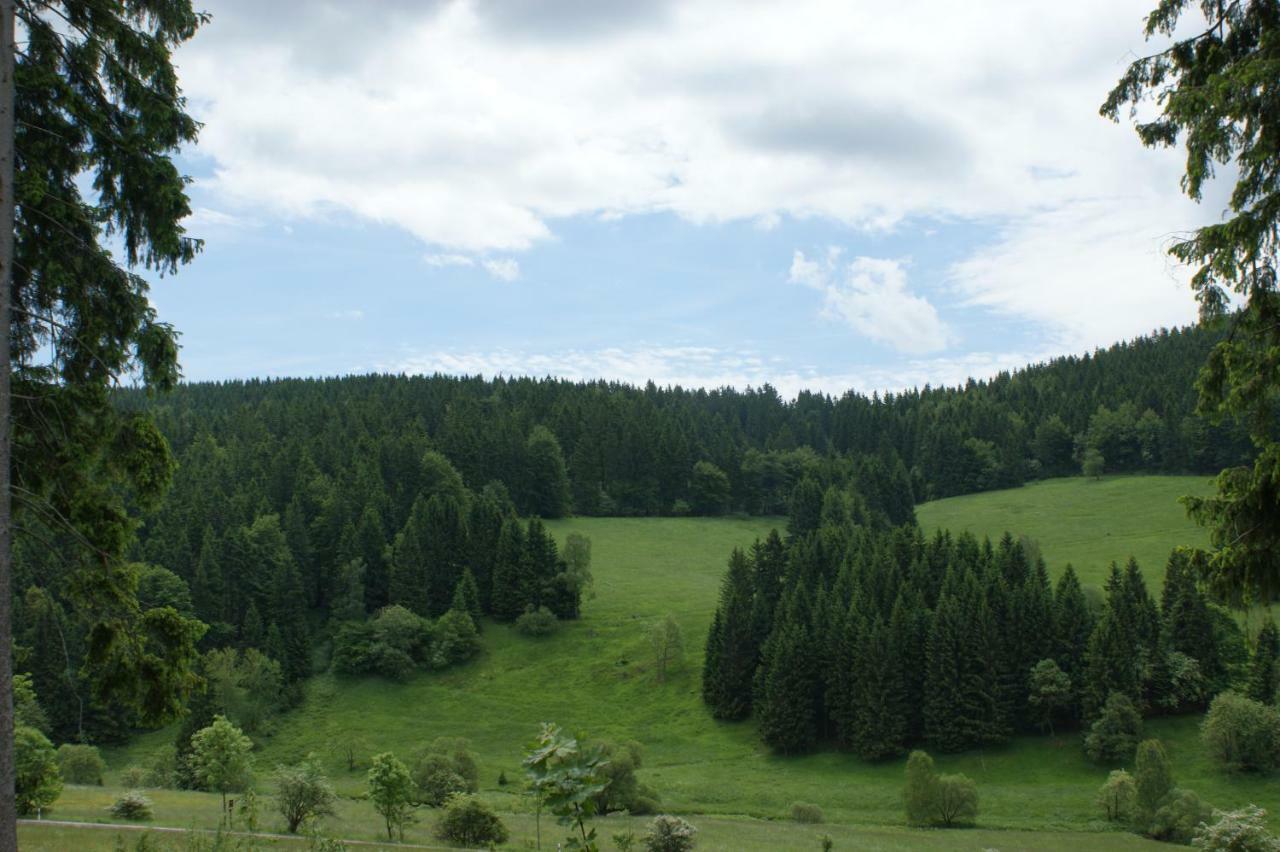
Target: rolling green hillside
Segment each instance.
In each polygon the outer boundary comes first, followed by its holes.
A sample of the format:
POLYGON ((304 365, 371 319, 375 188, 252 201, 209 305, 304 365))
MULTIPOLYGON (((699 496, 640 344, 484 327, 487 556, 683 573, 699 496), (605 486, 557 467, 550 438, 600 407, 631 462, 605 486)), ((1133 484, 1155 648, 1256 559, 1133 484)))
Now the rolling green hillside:
MULTIPOLYGON (((518 780, 521 749, 544 719, 600 737, 638 740, 645 745, 644 780, 660 791, 664 809, 687 814, 781 819, 795 800, 819 803, 831 823, 889 827, 900 823, 901 760, 871 765, 848 755, 830 752, 782 759, 762 749, 751 723, 726 724, 713 721, 699 699, 702 649, 729 550, 748 543, 782 521, 714 519, 574 519, 550 524, 558 538, 576 530, 593 538, 596 597, 584 603, 584 617, 546 640, 524 638, 505 625, 485 624, 483 656, 460 669, 417 676, 405 684, 320 676, 309 681, 304 705, 282 718, 257 759, 263 768, 318 752, 344 794, 363 790, 363 772, 347 773, 339 748, 352 737, 369 752, 388 750, 403 754, 439 735, 469 737, 480 758, 484 793, 506 812, 525 809, 513 786, 497 786, 499 772, 518 780), (647 629, 668 611, 677 616, 685 636, 685 663, 665 684, 654 682, 647 629)), ((1087 482, 1078 478, 921 506, 921 522, 995 533, 1007 527, 1038 539, 1051 566, 1075 562, 1096 582, 1105 561, 1135 553, 1149 571, 1160 568, 1170 545, 1197 540, 1173 498, 1205 482, 1182 478, 1136 478, 1087 482)), ((1101 831, 1093 795, 1107 773, 1084 760, 1074 734, 1055 739, 1022 737, 1003 749, 941 757, 940 770, 966 772, 980 785, 982 828, 1030 831, 1101 831)), ((1207 764, 1198 745, 1195 717, 1151 722, 1148 731, 1167 740, 1178 781, 1221 808, 1254 802, 1280 813, 1280 792, 1269 779, 1224 777, 1207 764)), ((108 756, 114 772, 172 739, 172 731, 160 731, 108 756)), ((742 826, 713 848, 756 848, 742 826)), ((790 826, 809 839, 817 834, 809 827, 790 826)), ((899 848, 888 835, 881 848, 899 848)))
POLYGON ((1205 495, 1211 492, 1211 479, 1192 476, 1129 476, 1091 480, 1081 477, 1047 480, 1019 488, 950 498, 917 506, 917 518, 927 533, 937 529, 964 530, 995 539, 1006 530, 1037 541, 1054 578, 1070 562, 1086 585, 1101 586, 1111 561, 1123 564, 1131 555, 1137 559, 1151 584, 1158 585, 1171 549, 1177 545, 1205 545, 1208 537, 1186 514, 1178 499, 1185 494, 1205 495))

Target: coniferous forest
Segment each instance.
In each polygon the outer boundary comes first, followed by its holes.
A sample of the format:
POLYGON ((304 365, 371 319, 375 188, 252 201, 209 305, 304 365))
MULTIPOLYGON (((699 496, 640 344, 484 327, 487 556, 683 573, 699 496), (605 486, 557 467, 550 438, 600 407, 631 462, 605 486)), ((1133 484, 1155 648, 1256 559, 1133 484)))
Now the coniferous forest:
MULTIPOLYGON (((845 495, 852 516, 881 529, 914 522, 913 504, 926 499, 1018 485, 1033 478, 1077 472, 1087 450, 1101 452, 1108 472, 1208 472, 1247 457, 1249 443, 1233 425, 1212 425, 1195 413, 1192 377, 1218 335, 1203 326, 1166 332, 967 385, 880 396, 802 394, 788 403, 774 389, 706 391, 550 380, 380 376, 184 385, 158 399, 121 391, 115 400, 125 411, 144 405, 154 416, 178 463, 172 486, 160 507, 144 514, 129 554, 143 606, 170 605, 207 625, 201 647, 257 649, 279 666, 284 695, 312 671, 315 647, 343 620, 362 619, 393 603, 424 619, 441 619, 464 588, 470 613, 511 621, 532 608, 574 619, 587 578, 586 566, 564 559, 537 519, 567 515, 790 514, 793 528, 819 528, 831 487, 845 495)), ((17 633, 21 654, 58 735, 112 741, 128 734, 129 717, 92 701, 77 674, 82 635, 63 600, 63 576, 76 548, 51 529, 17 552, 17 633)), ((958 605, 976 606, 970 586, 986 589, 990 572, 976 555, 935 544, 933 586, 901 590, 932 611, 947 567, 957 563, 947 589, 958 605)), ((888 627, 900 579, 886 577, 875 606, 851 615, 851 588, 835 584, 844 555, 828 552, 808 574, 807 596, 819 577, 839 600, 839 620, 888 627)), ((413 657, 440 659, 429 641, 387 660, 370 654, 341 656, 351 666, 403 672, 413 657)), ((812 736, 851 737, 833 727, 843 710, 818 704, 812 736)), ((769 604, 811 612, 816 602, 767 593, 769 604)), ((751 701, 740 689, 718 713, 737 717, 751 701)), ((1014 730, 1021 721, 1015 714, 990 719, 995 731, 1014 730)), ((758 621, 756 642, 764 659, 769 621, 758 621)), ((1016 571, 1004 583, 1023 584, 1016 571)))

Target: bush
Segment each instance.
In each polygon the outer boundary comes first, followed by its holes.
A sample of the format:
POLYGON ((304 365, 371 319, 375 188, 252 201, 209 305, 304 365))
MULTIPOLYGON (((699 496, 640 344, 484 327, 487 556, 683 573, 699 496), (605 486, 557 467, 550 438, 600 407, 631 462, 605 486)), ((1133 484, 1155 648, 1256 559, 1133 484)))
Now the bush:
POLYGON ((488 805, 473 795, 455 794, 448 798, 437 827, 437 835, 445 841, 473 848, 502 844, 508 839, 508 830, 488 805))
POLYGON ((978 798, 975 781, 962 774, 940 775, 935 783, 934 806, 935 822, 945 827, 961 824, 972 824, 978 814, 978 798))
POLYGON ((130 785, 166 789, 178 788, 178 774, 176 749, 172 744, 157 751, 153 756, 147 767, 145 776, 142 785, 130 785))
POLYGON ((1158 808, 1163 804, 1174 789, 1175 784, 1167 756, 1159 740, 1151 739, 1142 742, 1138 747, 1135 760, 1135 799, 1137 819, 1143 824, 1151 822, 1158 808))
POLYGON ((432 646, 430 662, 433 668, 442 668, 466 661, 478 654, 482 647, 475 623, 469 613, 450 610, 438 619, 434 626, 434 642, 432 646))
POLYGON ((1131 699, 1123 693, 1115 692, 1108 697, 1102 713, 1092 726, 1084 742, 1085 753, 1093 760, 1100 763, 1120 763, 1130 760, 1142 735, 1142 719, 1131 699))
POLYGON ((438 738, 414 755, 411 773, 421 801, 433 807, 440 807, 452 794, 477 792, 479 785, 479 771, 474 756, 468 749, 469 744, 464 738, 438 738))
POLYGON ((63 784, 58 768, 56 752, 47 738, 36 729, 19 725, 15 730, 14 740, 15 748, 15 800, 18 814, 25 816, 47 808, 61 795, 63 784))
POLYGON ((97 748, 91 745, 79 744, 62 744, 57 751, 57 756, 60 772, 65 783, 102 786, 106 766, 97 748))
POLYGON ((1201 726, 1201 739, 1210 757, 1221 767, 1229 771, 1268 771, 1280 767, 1280 710, 1232 692, 1224 692, 1214 699, 1201 726))
POLYGON ((815 824, 824 822, 824 815, 821 807, 815 804, 803 802, 794 802, 790 807, 790 816, 794 821, 802 823, 810 823, 815 824))
POLYGON ((516 630, 523 635, 533 637, 545 637, 555 632, 558 626, 558 621, 553 613, 545 607, 540 607, 536 610, 528 611, 516 619, 515 626, 516 630))
POLYGON ((636 779, 636 772, 642 765, 642 746, 634 740, 620 745, 607 741, 592 744, 599 748, 601 755, 606 762, 599 770, 600 777, 606 784, 605 788, 593 796, 597 812, 604 814, 624 810, 635 816, 656 813, 658 806, 656 792, 636 779))
POLYGON ((1155 839, 1167 842, 1185 844, 1189 843, 1200 825, 1211 819, 1212 809, 1193 792, 1188 790, 1175 789, 1166 798, 1164 802, 1157 810, 1145 833, 1155 839))
POLYGON ((695 847, 697 829, 681 818, 669 815, 659 815, 651 823, 644 841, 647 852, 687 852, 695 847))
POLYGON ((136 764, 132 764, 121 772, 120 781, 121 785, 131 789, 135 789, 146 786, 147 771, 142 767, 136 764))
POLYGON ((1122 768, 1111 772, 1107 780, 1100 789, 1097 798, 1097 803, 1103 808, 1107 820, 1115 822, 1129 822, 1134 814, 1136 799, 1136 787, 1132 776, 1122 768))
POLYGON ((110 807, 109 811, 113 817, 133 821, 148 821, 152 819, 152 801, 140 791, 135 789, 122 794, 110 807))
POLYGON ((1266 825, 1267 812, 1254 805, 1250 805, 1245 808, 1232 812, 1213 811, 1215 822, 1208 825, 1200 825, 1193 834, 1192 845, 1209 852, 1280 852, 1280 839, 1268 832, 1266 825))

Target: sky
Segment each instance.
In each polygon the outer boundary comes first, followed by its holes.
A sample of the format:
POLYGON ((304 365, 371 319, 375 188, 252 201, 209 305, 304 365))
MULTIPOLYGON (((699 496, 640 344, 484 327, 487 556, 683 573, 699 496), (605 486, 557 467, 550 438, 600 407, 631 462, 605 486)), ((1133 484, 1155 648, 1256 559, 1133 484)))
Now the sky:
POLYGON ((179 274, 154 281, 156 309, 182 333, 184 374, 190 381, 381 372, 529 375, 712 387, 773 385, 788 397, 805 388, 837 394, 955 383, 1194 321, 1188 276, 1164 251, 1177 234, 1220 217, 1224 203, 1216 186, 1198 206, 1180 194, 1180 152, 1144 149, 1128 123, 1110 123, 1097 109, 1129 62, 1160 44, 1143 42, 1142 23, 1154 0, 1084 0, 1068 3, 981 0, 633 2, 629 0, 272 0, 206 0, 212 19, 174 58, 191 113, 204 124, 198 145, 181 151, 179 166, 193 178, 188 232, 207 241, 203 254, 179 274))

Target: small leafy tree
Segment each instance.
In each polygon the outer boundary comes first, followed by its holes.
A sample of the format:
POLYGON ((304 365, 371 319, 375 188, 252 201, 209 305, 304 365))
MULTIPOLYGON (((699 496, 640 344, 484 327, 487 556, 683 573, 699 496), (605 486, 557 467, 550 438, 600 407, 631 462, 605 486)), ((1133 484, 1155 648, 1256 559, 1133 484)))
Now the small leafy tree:
POLYGON ((1085 450, 1082 462, 1082 471, 1085 477, 1097 480, 1101 478, 1105 470, 1105 460, 1102 453, 1096 448, 1091 447, 1085 450))
POLYGON ((303 762, 295 766, 278 766, 275 773, 277 792, 277 805, 286 822, 288 832, 294 834, 305 820, 334 814, 333 807, 336 796, 333 788, 314 755, 309 755, 303 762))
POLYGON ((1099 763, 1117 763, 1130 760, 1142 735, 1142 718, 1131 699, 1123 693, 1113 692, 1108 698, 1101 715, 1094 722, 1084 741, 1085 752, 1093 760, 1099 763))
POLYGON ((390 753, 374 755, 367 777, 370 798, 376 810, 384 819, 388 840, 394 840, 397 834, 403 841, 404 827, 411 820, 415 793, 413 781, 407 767, 390 753))
POLYGON ((1128 822, 1133 818, 1136 799, 1136 787, 1132 776, 1123 769, 1112 770, 1098 794, 1097 802, 1103 809, 1107 820, 1114 822, 1128 822))
POLYGON ((51 743, 42 733, 32 727, 20 726, 15 729, 15 798, 18 815, 28 815, 49 807, 61 794, 64 785, 59 773, 56 753, 51 743))
POLYGON ((1045 659, 1039 661, 1032 669, 1030 675, 1030 693, 1028 699, 1029 704, 1038 711, 1042 727, 1048 730, 1052 737, 1053 731, 1053 721, 1055 716, 1069 707, 1072 699, 1071 682, 1069 676, 1059 668, 1058 664, 1052 659, 1045 659))
POLYGON ((1167 842, 1185 844, 1190 842, 1197 829, 1211 818, 1212 809, 1200 799, 1198 795, 1189 790, 1172 789, 1145 828, 1145 833, 1155 839, 1167 842))
POLYGON ((1280 839, 1268 831, 1266 822, 1267 812, 1251 804, 1242 809, 1226 812, 1214 810, 1213 815, 1213 824, 1200 824, 1192 836, 1192 845, 1207 852, 1280 852, 1280 839))
POLYGON ((1214 699, 1201 725, 1201 740, 1211 758, 1221 767, 1229 771, 1268 771, 1280 766, 1280 710, 1232 692, 1224 692, 1214 699))
POLYGON ((506 842, 508 835, 506 827, 490 807, 476 796, 467 794, 455 794, 448 798, 437 827, 437 835, 443 840, 472 848, 497 845, 506 842))
POLYGON ((950 774, 938 776, 935 783, 934 802, 934 818, 937 823, 945 827, 951 827, 958 824, 969 824, 973 822, 978 812, 978 797, 974 781, 963 774, 950 774))
POLYGON ((695 847, 697 830, 694 826, 679 817, 668 815, 659 815, 651 822, 644 841, 646 852, 688 852, 695 847))
POLYGON ((582 534, 574 532, 567 535, 562 554, 566 567, 566 572, 580 591, 594 596, 593 585, 593 578, 591 570, 592 560, 592 544, 590 538, 582 534))
POLYGON ((1141 826, 1149 825, 1157 811, 1174 788, 1174 781, 1167 755, 1160 741, 1155 739, 1147 739, 1138 745, 1135 761, 1136 814, 1141 826))
POLYGON ((903 796, 908 824, 916 826, 927 825, 932 818, 934 790, 937 777, 932 757, 922 750, 914 750, 909 756, 906 766, 906 783, 903 796))
POLYGON ((652 628, 650 635, 650 643, 654 652, 656 678, 659 683, 664 682, 669 668, 683 657, 684 649, 682 633, 678 623, 672 614, 667 614, 663 620, 652 628))
POLYGON ((528 748, 522 763, 531 787, 540 805, 554 813, 562 825, 571 826, 575 832, 567 841, 566 848, 583 852, 598 852, 595 827, 588 829, 587 824, 596 811, 596 796, 606 788, 601 772, 605 762, 598 748, 582 748, 577 738, 565 736, 555 724, 544 723, 537 739, 528 748))
POLYGON ((515 628, 520 634, 531 637, 540 638, 553 634, 557 629, 559 622, 555 615, 547 607, 540 607, 535 610, 529 610, 518 617, 514 623, 515 628))
POLYGON ((212 723, 195 734, 192 739, 192 764, 197 779, 202 786, 220 793, 222 801, 222 822, 228 822, 227 793, 246 789, 252 784, 251 740, 222 715, 215 716, 212 723))
POLYGON ((64 781, 72 784, 95 785, 101 786, 106 765, 97 748, 91 745, 66 743, 60 746, 57 751, 60 772, 64 781))

